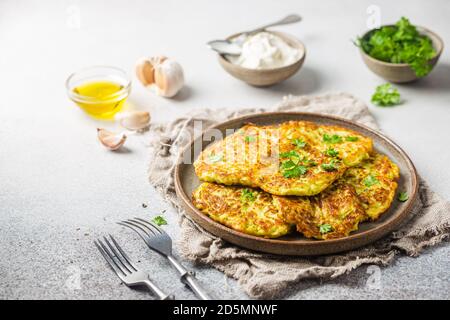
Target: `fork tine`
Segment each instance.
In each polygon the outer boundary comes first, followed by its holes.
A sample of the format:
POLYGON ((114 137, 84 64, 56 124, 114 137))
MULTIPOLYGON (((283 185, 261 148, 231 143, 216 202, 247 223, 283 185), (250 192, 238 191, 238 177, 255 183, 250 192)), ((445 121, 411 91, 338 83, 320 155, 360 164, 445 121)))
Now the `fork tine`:
POLYGON ((151 228, 150 228, 146 225, 141 222, 136 220, 137 219, 130 219, 126 220, 130 223, 131 223, 137 227, 140 227, 141 230, 145 231, 148 235, 148 232, 155 236, 160 234, 160 233, 151 228), (144 230, 149 230, 147 231, 144 230))
POLYGON ((137 271, 137 269, 133 264, 131 260, 128 256, 122 249, 117 242, 113 237, 111 234, 109 236, 111 240, 124 259, 127 264, 135 271, 137 271))
POLYGON ((147 225, 149 225, 159 232, 161 234, 166 235, 167 233, 161 228, 155 224, 153 222, 149 221, 139 218, 135 218, 135 220, 138 220, 147 225))
POLYGON ((120 221, 122 222, 118 222, 118 224, 126 227, 129 228, 138 234, 144 241, 148 246, 150 246, 149 241, 149 237, 150 237, 145 230, 143 230, 140 226, 136 226, 136 225, 128 221, 120 221))
POLYGON ((110 250, 111 246, 105 237, 104 238, 104 239, 108 244, 109 245, 105 245, 100 239, 97 239, 97 240, 110 259, 114 264, 121 272, 124 276, 127 276, 128 272, 127 273, 128 270, 123 267, 116 255, 113 251, 110 250))
POLYGON ((104 240, 112 252, 115 257, 118 261, 118 263, 122 266, 122 270, 127 274, 127 273, 131 273, 131 271, 124 262, 123 259, 123 258, 110 242, 106 237, 103 237, 104 240))
POLYGON ((126 275, 119 267, 111 257, 109 253, 109 252, 106 251, 106 248, 101 241, 102 240, 97 239, 97 243, 95 240, 94 243, 107 262, 108 264, 111 268, 117 275, 118 277, 122 279, 122 277, 126 275))

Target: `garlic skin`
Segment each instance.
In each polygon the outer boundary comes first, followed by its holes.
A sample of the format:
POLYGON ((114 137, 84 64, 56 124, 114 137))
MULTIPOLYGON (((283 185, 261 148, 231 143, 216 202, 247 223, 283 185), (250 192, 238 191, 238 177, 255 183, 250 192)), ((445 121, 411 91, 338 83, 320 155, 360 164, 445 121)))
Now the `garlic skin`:
POLYGON ((99 140, 102 144, 104 146, 108 149, 113 151, 118 149, 125 143, 127 136, 123 133, 115 133, 102 128, 97 128, 97 135, 99 140))
POLYGON ((124 112, 120 112, 115 115, 115 119, 118 121, 121 126, 127 129, 136 131, 145 129, 149 126, 151 118, 150 113, 145 111, 126 111, 124 112))
POLYGON ((157 57, 141 58, 136 65, 136 73, 137 77, 144 86, 152 90, 158 95, 171 98, 176 95, 184 85, 184 74, 183 69, 179 63, 169 58, 162 56, 155 56, 157 57))

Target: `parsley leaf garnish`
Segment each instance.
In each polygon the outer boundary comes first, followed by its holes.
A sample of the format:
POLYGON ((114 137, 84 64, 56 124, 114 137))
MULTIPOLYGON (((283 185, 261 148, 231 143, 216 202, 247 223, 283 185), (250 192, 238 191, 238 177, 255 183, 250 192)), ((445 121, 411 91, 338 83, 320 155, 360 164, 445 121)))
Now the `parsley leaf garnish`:
POLYGON ((208 156, 208 162, 210 163, 214 163, 222 160, 223 156, 220 154, 212 154, 208 156))
POLYGON ((289 160, 282 163, 281 166, 282 175, 286 178, 300 177, 298 176, 303 175, 307 172, 307 167, 305 166, 294 163, 294 161, 290 160, 289 160))
POLYGON ((337 163, 338 162, 334 159, 332 159, 330 163, 327 163, 321 164, 321 168, 326 171, 333 171, 338 169, 336 165, 337 163))
POLYGON ((372 96, 371 101, 375 104, 379 106, 391 106, 396 105, 400 103, 400 95, 397 89, 393 87, 390 83, 385 83, 385 84, 377 86, 375 92, 372 96))
POLYGON ((156 216, 152 219, 152 223, 153 222, 159 226, 163 225, 167 225, 168 224, 164 217, 160 215, 156 216))
POLYGON ((245 142, 250 143, 250 142, 254 142, 256 140, 254 136, 246 136, 245 138, 245 142))
POLYGON ((284 152, 280 153, 280 157, 285 158, 299 158, 301 157, 299 153, 297 151, 293 150, 286 152, 284 152))
POLYGON ((280 153, 280 158, 288 158, 288 160, 283 161, 280 166, 281 172, 284 177, 288 178, 299 177, 300 175, 304 175, 307 171, 307 166, 313 166, 317 164, 313 161, 302 156, 296 151, 291 149, 291 151, 280 153))
POLYGON ((319 226, 319 230, 321 234, 325 234, 331 232, 333 229, 331 225, 329 224, 324 224, 319 226))
POLYGON ((339 152, 332 148, 328 148, 325 152, 326 155, 333 157, 337 157, 339 153, 339 152))
POLYGON ((345 140, 350 142, 354 142, 359 140, 359 138, 355 136, 347 136, 345 139, 345 140))
POLYGON ((244 202, 251 202, 255 200, 256 198, 256 194, 249 189, 245 188, 243 189, 242 190, 241 197, 241 201, 244 202))
POLYGON ((336 134, 331 135, 327 134, 324 134, 323 137, 323 142, 328 143, 334 144, 342 142, 342 137, 336 134))
POLYGON ((374 185, 379 183, 379 181, 372 175, 370 175, 366 177, 363 181, 363 182, 366 187, 370 187, 374 185))
POLYGON ((403 17, 393 26, 385 26, 375 30, 363 38, 359 38, 356 45, 372 57, 379 60, 392 63, 407 63, 415 72, 418 77, 422 77, 428 74, 432 70, 432 65, 428 62, 436 55, 436 51, 433 47, 432 41, 428 36, 420 34, 407 18, 403 17))
POLYGON ((408 200, 409 198, 408 194, 405 192, 400 192, 398 195, 398 200, 402 202, 404 202, 408 200))
POLYGON ((302 139, 294 139, 293 138, 292 143, 299 148, 304 148, 306 146, 306 142, 302 139))

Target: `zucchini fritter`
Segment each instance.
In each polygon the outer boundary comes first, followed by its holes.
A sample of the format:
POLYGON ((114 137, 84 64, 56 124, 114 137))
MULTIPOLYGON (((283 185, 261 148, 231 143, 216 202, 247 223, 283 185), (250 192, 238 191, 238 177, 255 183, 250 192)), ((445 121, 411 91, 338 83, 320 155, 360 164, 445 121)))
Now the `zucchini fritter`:
POLYGON ((346 171, 342 179, 345 183, 354 187, 363 206, 367 214, 371 220, 375 220, 389 208, 394 198, 397 187, 396 181, 399 177, 399 168, 387 156, 377 153, 366 160, 356 167, 352 167, 346 171))
POLYGON ((341 238, 349 235, 353 231, 357 230, 359 223, 367 218, 363 207, 359 200, 353 187, 345 184, 336 183, 334 184, 318 195, 311 197, 286 197, 274 196, 276 205, 283 214, 286 221, 295 224, 298 232, 309 238, 324 239, 341 238))
POLYGON ((347 168, 356 165, 368 157, 372 149, 372 143, 370 139, 348 129, 334 126, 317 125, 313 123, 304 121, 290 121, 280 125, 266 126, 245 125, 235 133, 218 142, 208 146, 194 163, 194 168, 200 180, 228 185, 243 185, 253 187, 258 187, 272 194, 304 196, 315 195, 321 192, 342 176, 347 168))
POLYGON ((273 203, 272 195, 262 191, 246 188, 226 186, 210 183, 203 183, 193 192, 193 204, 212 219, 233 229, 247 234, 269 238, 276 238, 287 234, 293 230, 291 224, 285 222, 281 214, 273 203))

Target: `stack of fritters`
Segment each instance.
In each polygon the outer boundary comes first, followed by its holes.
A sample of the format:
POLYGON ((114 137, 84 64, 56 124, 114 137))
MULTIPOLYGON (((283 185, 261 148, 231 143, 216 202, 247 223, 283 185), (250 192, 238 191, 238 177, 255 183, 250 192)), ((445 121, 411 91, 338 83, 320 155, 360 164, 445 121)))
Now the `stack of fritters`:
POLYGON ((399 176, 399 168, 385 156, 374 152, 372 148, 372 140, 355 132, 341 127, 320 125, 304 121, 290 121, 278 125, 264 126, 246 125, 233 134, 218 142, 208 146, 194 163, 195 170, 200 180, 205 181, 193 192, 193 202, 196 207, 213 219, 231 228, 248 234, 271 238, 281 237, 295 229, 307 237, 326 239, 343 237, 357 229, 360 222, 368 219, 375 220, 388 209, 393 199, 397 185, 396 180, 399 176))

